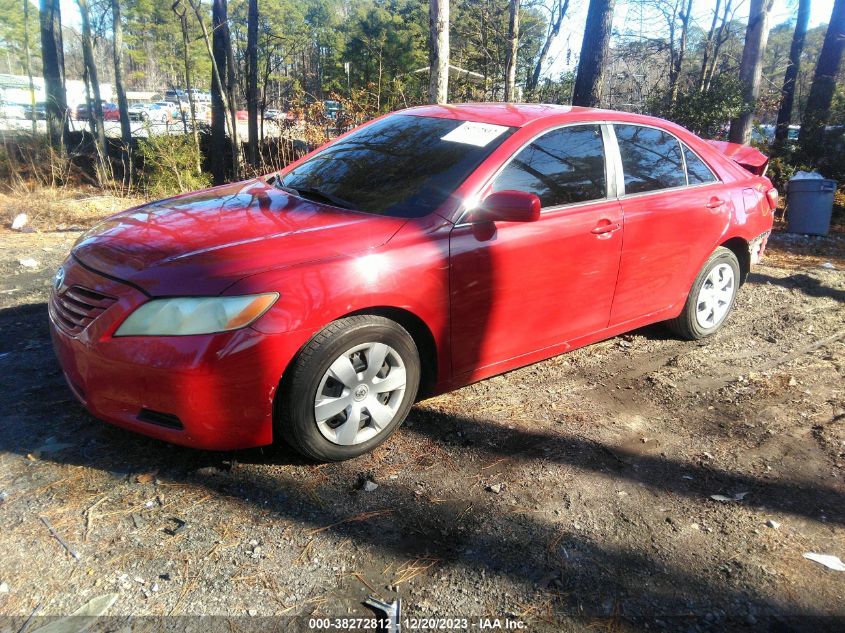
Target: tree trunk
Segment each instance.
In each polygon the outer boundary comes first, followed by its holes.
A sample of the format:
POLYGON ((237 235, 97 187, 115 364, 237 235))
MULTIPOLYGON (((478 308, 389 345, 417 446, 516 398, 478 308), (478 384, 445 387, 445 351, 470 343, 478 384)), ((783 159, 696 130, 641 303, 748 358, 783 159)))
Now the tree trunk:
POLYGON ((248 159, 253 168, 258 166, 258 50, 258 0, 249 0, 248 15, 247 67, 248 140, 248 159))
POLYGON ((602 93, 604 71, 611 31, 614 0, 590 0, 572 100, 573 105, 592 107, 596 107, 600 104, 602 93))
POLYGON ((429 0, 430 32, 429 52, 430 70, 429 100, 433 103, 448 103, 449 60, 449 0, 429 0))
MULTIPOLYGON (((227 70, 225 42, 222 35, 222 26, 227 20, 227 11, 226 0, 214 0, 212 6, 213 42, 209 35, 202 16, 201 3, 197 0, 189 0, 200 25, 212 66, 211 108, 212 112, 210 154, 211 169, 215 184, 222 184, 226 181, 225 159, 226 128, 231 127, 232 119, 229 114, 228 98, 226 94, 225 74, 227 70)), ((238 154, 231 128, 230 131, 234 166, 238 164, 238 154)))
POLYGON ((223 0, 225 18, 220 29, 225 50, 227 70, 228 68, 226 88, 230 110, 231 122, 230 130, 232 142, 233 168, 235 179, 239 179, 241 174, 241 148, 237 125, 237 91, 238 85, 237 70, 235 62, 228 17, 228 0, 223 0))
POLYGON ((32 134, 35 135, 37 131, 36 102, 35 93, 35 89, 31 66, 30 38, 29 23, 29 0, 23 0, 24 26, 24 37, 25 59, 26 71, 29 84, 30 102, 32 110, 31 113, 31 124, 32 134))
POLYGON ((92 132, 95 137, 98 152, 99 174, 100 185, 104 182, 107 177, 108 157, 105 134, 101 95, 91 36, 90 18, 87 0, 76 0, 80 10, 82 33, 82 43, 84 63, 89 84, 91 88, 93 104, 89 102, 88 115, 92 123, 92 132))
POLYGON ((730 38, 730 25, 732 14, 732 8, 733 0, 726 0, 724 6, 721 21, 712 44, 712 50, 710 54, 706 55, 702 63, 701 77, 699 83, 699 92, 705 92, 709 89, 722 45, 730 38))
POLYGON ((504 101, 509 102, 515 101, 516 97, 516 71, 519 37, 519 22, 520 0, 510 0, 508 38, 508 44, 505 71, 505 88, 504 101))
POLYGON ((811 0, 799 0, 797 19, 791 43, 788 65, 785 72, 782 90, 782 97, 778 113, 775 135, 774 149, 779 150, 783 148, 788 138, 789 126, 791 122, 797 76, 800 68, 800 60, 804 45, 811 7, 811 0))
POLYGON ((719 19, 719 15, 721 4, 721 0, 716 0, 716 4, 713 10, 713 17, 710 28, 704 43, 704 47, 702 57, 702 62, 698 85, 699 91, 703 91, 706 76, 710 58, 713 53, 716 30, 719 19))
POLYGON ((816 67, 812 84, 803 116, 799 139, 802 149, 811 159, 818 159, 824 135, 824 128, 829 119, 832 99, 836 85, 836 79, 840 66, 845 46, 845 0, 835 0, 821 52, 816 67))
POLYGON ((734 143, 747 144, 750 140, 753 117, 760 88, 762 65, 768 37, 768 18, 774 0, 751 0, 748 24, 746 30, 745 41, 740 66, 739 77, 743 87, 743 95, 745 106, 743 113, 730 122, 729 140, 734 143))
POLYGON ((559 34, 562 23, 568 9, 569 0, 557 0, 555 5, 557 13, 553 13, 550 20, 548 32, 539 56, 525 90, 530 94, 535 93, 539 84, 539 79, 548 56, 552 44, 559 34))
POLYGON ((201 160, 201 151, 197 129, 195 100, 192 95, 192 85, 190 69, 189 42, 189 35, 187 15, 187 10, 182 5, 181 0, 175 0, 171 7, 173 11, 179 19, 182 34, 183 48, 183 58, 185 82, 185 88, 188 100, 190 113, 192 134, 196 153, 196 163, 195 168, 198 175, 202 172, 201 160))
POLYGON ((114 80, 117 96, 121 129, 121 137, 123 149, 123 164, 124 174, 123 181, 125 186, 131 187, 133 171, 131 126, 128 111, 128 104, 123 79, 123 63, 122 59, 123 39, 120 0, 111 0, 113 23, 113 38, 114 80))
POLYGON ((687 0, 686 9, 680 16, 682 26, 680 39, 673 66, 670 70, 670 103, 675 104, 679 90, 679 85, 683 62, 685 55, 688 38, 688 33, 691 15, 693 0, 687 0))
POLYGON ((64 80, 64 62, 60 4, 59 0, 40 0, 40 21, 43 75, 45 85, 47 129, 51 145, 56 149, 69 154, 68 121, 64 80))

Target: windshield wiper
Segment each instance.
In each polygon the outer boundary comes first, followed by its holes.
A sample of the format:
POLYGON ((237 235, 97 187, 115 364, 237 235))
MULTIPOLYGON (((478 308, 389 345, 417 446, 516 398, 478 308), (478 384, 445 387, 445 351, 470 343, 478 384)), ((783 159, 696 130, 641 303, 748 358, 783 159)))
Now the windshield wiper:
POLYGON ((356 206, 344 199, 329 193, 321 191, 315 188, 301 187, 293 187, 282 184, 281 179, 277 173, 273 182, 274 186, 281 190, 292 194, 304 199, 320 202, 326 202, 333 206, 345 209, 353 210, 357 210, 356 206))

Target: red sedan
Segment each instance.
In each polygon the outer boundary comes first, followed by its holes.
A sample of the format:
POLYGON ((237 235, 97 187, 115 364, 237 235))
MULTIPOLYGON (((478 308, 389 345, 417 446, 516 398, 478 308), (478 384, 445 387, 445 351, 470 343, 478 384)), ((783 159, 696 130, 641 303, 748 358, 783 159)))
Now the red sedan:
POLYGON ((265 445, 279 437, 318 461, 347 459, 375 448, 398 427, 417 398, 440 393, 661 320, 687 340, 710 336, 723 325, 733 307, 737 291, 765 247, 778 194, 762 174, 766 158, 748 147, 709 144, 671 122, 638 115, 561 106, 479 104, 419 107, 381 117, 338 138, 275 175, 170 198, 117 214, 82 235, 57 275, 49 305, 53 343, 71 389, 92 414, 116 425, 170 442, 208 449, 229 449, 265 445))

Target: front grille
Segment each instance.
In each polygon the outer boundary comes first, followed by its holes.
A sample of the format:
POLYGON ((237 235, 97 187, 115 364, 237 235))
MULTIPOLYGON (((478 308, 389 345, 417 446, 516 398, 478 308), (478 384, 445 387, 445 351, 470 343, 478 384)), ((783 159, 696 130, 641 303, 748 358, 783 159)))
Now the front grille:
POLYGON ((77 285, 73 285, 59 292, 53 294, 52 302, 57 323, 64 329, 73 335, 81 332, 117 300, 114 298, 77 285))

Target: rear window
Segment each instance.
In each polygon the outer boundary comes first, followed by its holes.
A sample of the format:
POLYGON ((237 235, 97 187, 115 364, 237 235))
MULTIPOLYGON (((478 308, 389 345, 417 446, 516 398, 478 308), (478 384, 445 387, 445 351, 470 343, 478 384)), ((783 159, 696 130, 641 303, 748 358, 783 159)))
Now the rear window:
POLYGON ((683 148, 687 172, 688 184, 693 185, 704 184, 714 182, 717 180, 715 176, 708 166, 688 147, 684 144, 683 148))
POLYGON ((480 164, 513 132, 513 128, 458 120, 407 115, 392 115, 368 125, 328 147, 284 175, 280 185, 297 190, 319 192, 327 198, 344 201, 345 206, 364 212, 399 217, 421 217, 437 209, 480 164))
POLYGON ((670 134, 654 128, 632 125, 614 125, 623 167, 626 195, 683 186, 687 184, 681 150, 678 140, 670 134))

